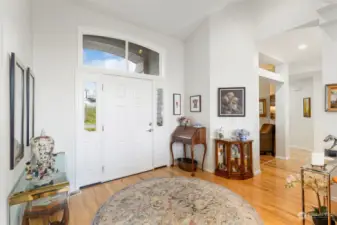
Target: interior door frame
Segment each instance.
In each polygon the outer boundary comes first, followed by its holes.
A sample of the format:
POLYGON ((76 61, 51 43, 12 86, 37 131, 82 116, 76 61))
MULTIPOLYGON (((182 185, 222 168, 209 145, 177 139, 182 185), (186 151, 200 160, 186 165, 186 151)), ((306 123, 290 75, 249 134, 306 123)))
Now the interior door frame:
MULTIPOLYGON (((149 75, 146 79, 142 76, 143 77, 138 77, 122 74, 117 74, 114 72, 102 71, 98 69, 97 71, 90 69, 81 68, 77 70, 76 74, 75 83, 75 97, 76 95, 75 104, 75 125, 76 129, 75 130, 76 134, 74 159, 75 175, 75 186, 78 191, 79 187, 80 189, 78 177, 79 178, 78 174, 81 173, 79 166, 80 162, 79 162, 77 154, 83 142, 83 135, 82 135, 84 127, 83 122, 83 84, 85 80, 89 80, 92 78, 95 83, 102 85, 102 76, 117 76, 130 79, 143 79, 151 81, 152 85, 152 96, 151 100, 152 104, 151 114, 152 122, 152 132, 151 136, 152 152, 152 168, 155 168, 154 156, 155 152, 154 153, 155 140, 154 140, 156 129, 156 85, 157 81, 162 81, 164 78, 153 77, 149 75)), ((104 122, 101 113, 100 109, 100 113, 96 115, 100 117, 97 121, 97 130, 102 128, 104 122), (102 124, 98 124, 100 122, 102 124)), ((103 172, 100 178, 101 182, 105 182, 103 172)), ((167 122, 166 116, 164 111, 164 118, 167 122)), ((102 138, 102 133, 100 130, 100 138, 102 138)), ((101 166, 103 166, 103 162, 101 159, 101 166)))
MULTIPOLYGON (((120 76, 133 79, 144 79, 152 81, 152 118, 153 122, 152 143, 152 162, 155 166, 154 158, 155 150, 154 148, 156 143, 154 138, 156 130, 156 88, 164 88, 164 124, 163 129, 165 130, 165 134, 169 135, 169 128, 168 124, 169 119, 167 110, 165 109, 171 101, 167 92, 167 89, 165 85, 166 77, 165 71, 166 51, 165 49, 155 43, 150 42, 146 39, 143 39, 136 36, 100 28, 94 27, 80 26, 78 29, 78 35, 77 39, 78 43, 77 51, 77 68, 75 71, 75 136, 75 147, 72 159, 72 167, 74 184, 71 186, 75 188, 74 192, 79 189, 78 181, 77 180, 79 171, 78 170, 78 159, 77 155, 82 139, 81 135, 83 122, 81 115, 83 108, 83 96, 82 87, 84 74, 108 75, 115 76, 120 76), (106 69, 87 67, 83 65, 83 34, 93 35, 97 35, 106 37, 117 38, 130 42, 137 43, 155 50, 160 53, 160 76, 147 75, 106 69)), ((168 167, 170 164, 170 160, 167 148, 167 154, 168 158, 167 163, 168 167)))

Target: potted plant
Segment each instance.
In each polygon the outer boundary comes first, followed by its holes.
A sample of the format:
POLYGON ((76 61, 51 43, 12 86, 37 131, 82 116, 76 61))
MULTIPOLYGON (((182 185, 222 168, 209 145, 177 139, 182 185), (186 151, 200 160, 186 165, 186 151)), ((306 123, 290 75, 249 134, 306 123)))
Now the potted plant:
MULTIPOLYGON (((328 182, 320 176, 315 174, 310 174, 306 173, 304 177, 304 188, 307 189, 312 190, 315 194, 317 201, 317 206, 311 206, 313 207, 313 211, 309 212, 308 214, 312 216, 312 219, 315 225, 328 225, 327 207, 322 204, 322 199, 328 198, 327 197, 327 190, 328 182)), ((297 175, 291 175, 287 177, 285 187, 288 188, 292 188, 296 186, 296 184, 300 183, 302 182, 301 177, 299 174, 297 175)), ((331 214, 331 225, 335 225, 335 216, 331 214)), ((332 186, 336 183, 337 179, 333 178, 331 181, 332 186)))

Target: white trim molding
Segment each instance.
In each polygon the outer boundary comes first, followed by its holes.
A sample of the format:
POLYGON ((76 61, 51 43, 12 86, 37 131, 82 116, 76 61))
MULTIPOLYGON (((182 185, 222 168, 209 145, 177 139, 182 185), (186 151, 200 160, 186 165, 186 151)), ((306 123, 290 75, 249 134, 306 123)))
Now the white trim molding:
POLYGON ((254 176, 261 174, 261 170, 259 169, 254 171, 254 176))
POLYGON ((312 149, 311 149, 304 147, 294 145, 290 145, 289 148, 295 149, 296 151, 296 149, 309 151, 311 152, 314 150, 312 149))
POLYGON ((275 156, 276 159, 287 160, 291 159, 290 158, 290 157, 279 156, 275 156))
POLYGON ((335 202, 337 202, 337 196, 331 196, 331 200, 335 202))

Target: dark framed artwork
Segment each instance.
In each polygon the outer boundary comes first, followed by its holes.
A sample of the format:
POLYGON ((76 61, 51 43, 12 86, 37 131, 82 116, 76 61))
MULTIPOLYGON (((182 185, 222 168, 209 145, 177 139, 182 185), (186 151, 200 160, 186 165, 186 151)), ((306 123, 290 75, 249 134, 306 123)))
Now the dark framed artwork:
POLYGON ((201 112, 201 95, 197 95, 195 96, 191 96, 190 99, 190 112, 201 112))
POLYGON ((173 115, 181 115, 181 94, 173 94, 173 115))
POLYGON ((25 100, 24 99, 25 95, 24 91, 25 73, 25 68, 21 62, 18 59, 15 54, 16 53, 11 53, 10 60, 10 71, 9 75, 10 95, 10 169, 13 170, 16 165, 23 159, 24 155, 24 104, 25 100))
POLYGON ((273 121, 274 120, 276 119, 276 98, 274 94, 270 96, 270 117, 273 121))
POLYGON ((31 68, 28 67, 26 74, 26 124, 26 146, 30 146, 30 140, 34 137, 35 129, 35 77, 31 69, 31 68))
POLYGON ((337 112, 337 84, 327 84, 325 87, 325 103, 326 107, 325 108, 326 112, 337 112))
POLYGON ((303 98, 303 116, 307 118, 311 118, 311 98, 309 97, 307 98, 303 98))
POLYGON ((259 102, 259 113, 260 117, 266 117, 267 115, 267 103, 266 99, 260 99, 259 102))
POLYGON ((245 100, 246 95, 246 91, 245 87, 233 87, 229 88, 219 88, 218 91, 218 116, 221 117, 245 117, 246 105, 246 98, 245 100))

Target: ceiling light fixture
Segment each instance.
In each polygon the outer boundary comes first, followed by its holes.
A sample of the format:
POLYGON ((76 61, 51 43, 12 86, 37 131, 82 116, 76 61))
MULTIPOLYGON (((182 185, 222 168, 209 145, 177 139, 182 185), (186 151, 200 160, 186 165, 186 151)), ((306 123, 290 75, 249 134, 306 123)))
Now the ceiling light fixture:
POLYGON ((306 44, 302 44, 298 46, 299 51, 300 50, 304 50, 307 49, 308 46, 306 44))

